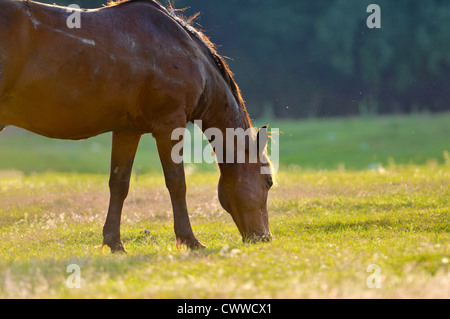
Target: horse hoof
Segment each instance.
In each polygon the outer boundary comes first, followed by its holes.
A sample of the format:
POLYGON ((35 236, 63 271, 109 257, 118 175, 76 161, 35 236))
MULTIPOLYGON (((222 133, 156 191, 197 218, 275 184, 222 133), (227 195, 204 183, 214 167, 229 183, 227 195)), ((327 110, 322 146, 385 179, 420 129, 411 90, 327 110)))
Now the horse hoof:
POLYGON ((179 251, 183 246, 184 246, 191 250, 198 250, 204 249, 208 248, 196 239, 195 238, 193 239, 183 240, 178 238, 176 242, 176 246, 179 251))
POLYGON ((104 242, 101 249, 103 254, 106 255, 105 248, 108 247, 109 247, 112 254, 118 254, 122 253, 126 254, 127 253, 122 244, 122 243, 118 242, 120 243, 109 244, 105 243, 104 242))

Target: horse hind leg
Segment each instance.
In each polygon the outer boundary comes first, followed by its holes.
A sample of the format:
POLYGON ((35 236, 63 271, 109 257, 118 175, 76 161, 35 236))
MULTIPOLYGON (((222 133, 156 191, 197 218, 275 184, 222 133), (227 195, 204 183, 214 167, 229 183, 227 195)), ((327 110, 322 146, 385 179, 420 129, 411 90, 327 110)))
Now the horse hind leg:
POLYGON ((110 179, 109 183, 110 191, 110 200, 108 212, 105 224, 103 230, 103 246, 109 246, 112 253, 121 252, 125 252, 120 236, 120 228, 121 216, 124 202, 128 194, 131 174, 134 161, 141 135, 137 133, 113 133, 113 139, 111 165, 110 179))

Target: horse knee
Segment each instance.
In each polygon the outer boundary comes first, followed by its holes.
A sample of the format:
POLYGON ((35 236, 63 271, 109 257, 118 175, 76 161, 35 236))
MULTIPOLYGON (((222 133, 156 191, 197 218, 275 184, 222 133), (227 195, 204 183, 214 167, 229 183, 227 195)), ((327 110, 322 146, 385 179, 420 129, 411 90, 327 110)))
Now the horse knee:
POLYGON ((166 186, 170 194, 175 196, 180 195, 182 196, 186 194, 187 190, 186 183, 184 179, 176 178, 171 178, 167 179, 166 177, 166 186))
POLYGON ((124 199, 128 196, 129 188, 130 184, 129 180, 110 179, 109 186, 111 194, 111 195, 119 198, 124 199))

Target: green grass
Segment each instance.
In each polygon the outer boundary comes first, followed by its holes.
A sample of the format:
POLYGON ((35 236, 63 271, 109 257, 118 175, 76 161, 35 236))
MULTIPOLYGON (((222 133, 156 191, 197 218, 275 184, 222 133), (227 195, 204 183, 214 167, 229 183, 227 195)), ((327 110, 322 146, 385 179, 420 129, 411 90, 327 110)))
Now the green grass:
POLYGON ((450 151, 450 114, 440 114, 438 115, 421 115, 372 118, 359 118, 320 120, 312 120, 304 122, 273 123, 285 133, 281 135, 280 148, 281 163, 285 166, 294 165, 304 168, 323 169, 335 169, 344 167, 348 169, 366 169, 391 163, 408 164, 425 164, 430 161, 444 162, 443 151, 450 151))
POLYGON ((383 118, 272 123, 283 131, 280 140, 282 168, 269 198, 270 226, 275 238, 271 243, 251 245, 243 243, 231 218, 219 205, 216 192, 218 173, 215 168, 201 166, 188 169, 188 202, 194 233, 209 248, 195 252, 176 249, 170 203, 151 138, 143 140, 129 196, 124 207, 122 237, 128 255, 111 255, 101 250, 101 234, 108 202, 109 135, 82 142, 69 142, 44 139, 27 133, 10 131, 0 137, 0 298, 337 298, 449 298, 450 276, 450 158, 448 154, 449 115, 383 118), (366 284, 368 266, 377 264, 381 270, 381 289, 369 289, 366 284), (81 289, 70 289, 67 285, 67 266, 78 264, 81 271, 81 289))

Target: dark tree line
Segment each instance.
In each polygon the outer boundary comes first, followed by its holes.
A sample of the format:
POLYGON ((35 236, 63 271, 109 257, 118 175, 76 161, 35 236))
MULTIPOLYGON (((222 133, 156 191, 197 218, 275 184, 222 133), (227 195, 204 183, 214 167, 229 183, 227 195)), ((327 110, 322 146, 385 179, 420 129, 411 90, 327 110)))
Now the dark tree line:
MULTIPOLYGON (((271 115, 278 117, 314 117, 363 114, 384 114, 426 111, 437 112, 450 110, 450 0, 324 0, 317 1, 299 0, 229 0, 225 1, 201 0, 174 0, 176 8, 187 8, 182 14, 188 16, 201 12, 200 17, 196 21, 211 39, 218 44, 220 53, 231 58, 229 62, 247 102, 249 110, 255 117, 271 115), (381 9, 382 29, 369 29, 365 23, 369 14, 365 11, 370 3, 378 4, 381 9)), ((107 1, 60 0, 58 4, 76 3, 88 8, 99 7, 107 1)))

